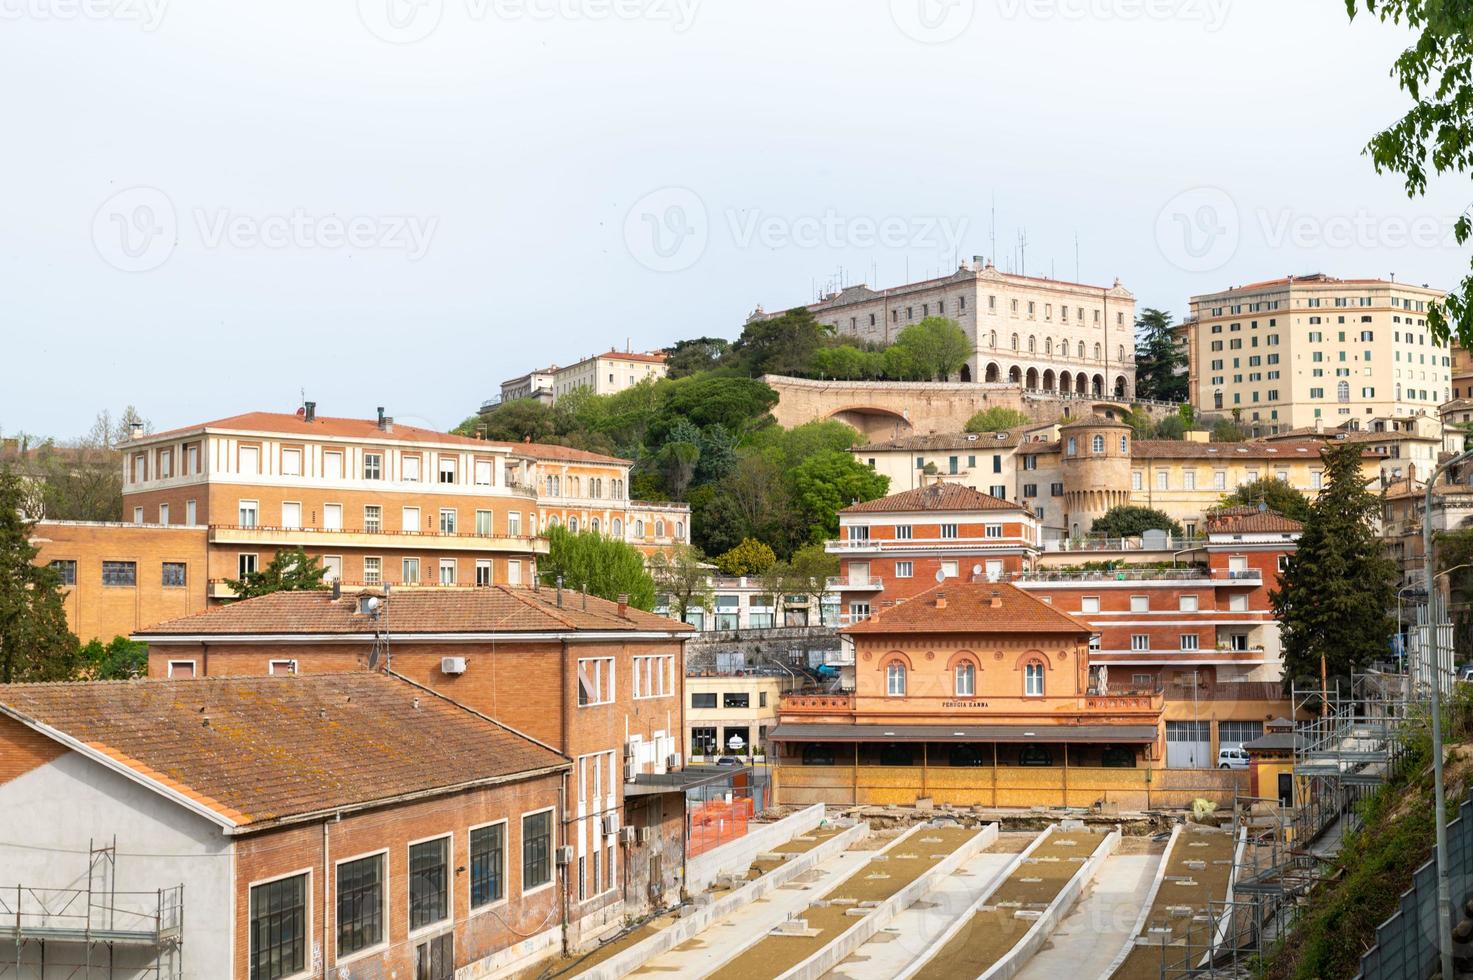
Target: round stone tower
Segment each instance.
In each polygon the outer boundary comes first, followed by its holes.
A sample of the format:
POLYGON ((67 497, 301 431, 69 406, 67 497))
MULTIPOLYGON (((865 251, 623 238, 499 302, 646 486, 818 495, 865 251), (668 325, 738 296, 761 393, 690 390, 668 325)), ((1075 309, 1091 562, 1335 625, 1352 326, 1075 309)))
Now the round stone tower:
POLYGON ((1062 476, 1064 487, 1065 522, 1069 538, 1079 538, 1088 534, 1094 521, 1115 507, 1129 505, 1131 490, 1131 460, 1133 429, 1120 418, 1119 410, 1101 407, 1095 413, 1065 424, 1060 428, 1062 476))

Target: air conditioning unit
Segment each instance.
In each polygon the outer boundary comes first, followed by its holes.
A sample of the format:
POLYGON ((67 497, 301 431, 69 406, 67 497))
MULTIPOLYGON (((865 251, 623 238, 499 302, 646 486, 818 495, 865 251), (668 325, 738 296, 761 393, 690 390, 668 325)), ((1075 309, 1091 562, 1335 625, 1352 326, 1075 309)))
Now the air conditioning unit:
POLYGON ((603 816, 602 823, 602 831, 605 836, 610 836, 619 832, 620 826, 619 814, 615 813, 608 813, 603 816))
POLYGON ((462 657, 442 657, 440 668, 443 673, 449 675, 459 675, 466 673, 466 658, 462 657))
POLYGON ((680 753, 672 753, 667 756, 666 765, 667 770, 677 770, 681 767, 682 757, 680 753))
POLYGON ((571 864, 573 860, 573 847, 570 845, 565 845, 555 849, 556 863, 559 866, 567 866, 571 864))
POLYGON ((633 845, 636 841, 636 828, 630 827, 622 827, 619 832, 619 838, 621 843, 627 845, 633 845))
POLYGON ((637 770, 633 756, 627 756, 624 760, 624 779, 625 783, 635 783, 637 770))
POLYGON ((650 827, 642 827, 638 829, 638 842, 642 845, 651 843, 654 837, 654 828, 650 827))

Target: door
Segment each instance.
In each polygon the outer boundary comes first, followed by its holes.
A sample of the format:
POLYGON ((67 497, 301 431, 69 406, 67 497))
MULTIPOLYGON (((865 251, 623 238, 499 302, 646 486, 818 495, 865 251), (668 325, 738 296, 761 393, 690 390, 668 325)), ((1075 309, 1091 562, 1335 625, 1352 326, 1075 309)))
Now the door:
POLYGON ((870 580, 870 566, 868 562, 851 562, 848 564, 849 574, 849 580, 851 585, 860 586, 865 586, 869 584, 870 580))
POLYGON ((1166 734, 1167 740, 1167 768, 1178 769, 1209 769, 1215 767, 1215 762, 1210 755, 1210 721, 1168 721, 1166 734))
POLYGON ((447 932, 419 944, 416 948, 416 965, 415 980, 454 980, 453 932, 447 932))
POLYGON ((323 512, 323 525, 325 530, 334 531, 339 531, 343 529, 343 512, 341 504, 325 504, 323 512))
POLYGON ((1282 772, 1278 774, 1278 797, 1281 805, 1285 807, 1289 807, 1293 805, 1292 779, 1292 774, 1288 772, 1282 772))

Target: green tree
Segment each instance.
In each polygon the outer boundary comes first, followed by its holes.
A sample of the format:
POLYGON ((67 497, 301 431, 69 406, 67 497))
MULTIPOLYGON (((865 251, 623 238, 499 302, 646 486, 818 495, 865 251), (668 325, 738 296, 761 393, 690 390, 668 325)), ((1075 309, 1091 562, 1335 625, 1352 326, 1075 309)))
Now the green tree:
POLYGON ((1256 480, 1242 485, 1222 498, 1221 506, 1256 506, 1264 503, 1269 509, 1293 520, 1303 522, 1309 517, 1310 501, 1304 494, 1285 481, 1270 477, 1256 480))
POLYGON ((671 378, 680 378, 715 368, 731 346, 730 342, 724 338, 703 337, 678 341, 672 346, 665 349, 667 376, 671 378))
POLYGON ((772 548, 765 543, 749 537, 743 539, 738 545, 716 557, 715 564, 725 575, 736 576, 763 575, 778 561, 772 548))
POLYGON ((824 598, 829 593, 829 580, 839 574, 839 556, 827 552, 823 544, 815 543, 796 550, 789 561, 781 565, 777 577, 783 594, 801 595, 811 598, 821 611, 824 598))
POLYGON ((650 569, 657 593, 665 597, 672 617, 683 622, 691 609, 711 610, 714 606, 714 592, 711 580, 711 570, 700 551, 692 546, 679 545, 659 552, 650 560, 650 569))
POLYGON ((746 324, 740 337, 723 360, 723 365, 753 376, 765 374, 788 375, 808 373, 811 367, 815 353, 823 343, 827 330, 807 308, 798 308, 770 318, 753 319, 746 324))
POLYGON ((1212 425, 1210 438, 1213 443, 1234 443, 1246 441, 1248 437, 1247 433, 1235 419, 1224 416, 1216 419, 1212 425))
POLYGON ((966 362, 972 351, 972 346, 965 333, 955 321, 942 317, 932 316, 902 330, 896 339, 895 346, 907 350, 913 370, 924 380, 945 380, 958 371, 966 362))
POLYGON ((538 561, 539 578, 547 585, 555 585, 560 575, 565 588, 579 590, 615 602, 622 595, 627 595, 630 605, 647 611, 654 607, 655 595, 654 579, 646 569, 643 556, 639 550, 624 541, 593 532, 572 533, 559 524, 547 528, 549 552, 538 561))
POLYGON ((978 412, 971 417, 965 426, 965 430, 970 433, 980 433, 999 432, 1028 424, 1030 420, 1023 412, 1003 406, 996 406, 978 412))
POLYGON ((1126 505, 1114 508, 1093 522, 1090 533, 1110 538, 1120 538, 1137 536, 1148 530, 1162 530, 1179 537, 1183 532, 1181 525, 1161 511, 1150 508, 1126 505))
POLYGON ((1164 401, 1185 401, 1189 395, 1189 377, 1183 370, 1188 362, 1186 352, 1178 341, 1170 312, 1148 307, 1138 315, 1136 321, 1136 392, 1139 397, 1164 401))
POLYGON ((777 404, 778 394, 760 380, 700 375, 666 383, 668 396, 658 416, 651 422, 648 437, 662 444, 668 432, 678 419, 682 418, 703 431, 711 425, 720 425, 739 438, 772 423, 769 409, 777 404))
POLYGON ((308 555, 301 546, 291 549, 278 550, 269 563, 253 572, 248 573, 241 579, 226 579, 225 583, 235 594, 235 600, 242 600, 284 591, 309 591, 323 588, 326 571, 318 558, 308 555))
POLYGON ((668 493, 676 500, 683 499, 690 484, 695 475, 701 454, 702 432, 685 417, 675 419, 668 431, 664 444, 660 448, 655 458, 668 493))
MULTIPOLYGON (((1429 162, 1436 176, 1468 172, 1473 159, 1473 5, 1443 0, 1346 0, 1347 11, 1353 20, 1363 5, 1370 14, 1418 32, 1414 43, 1400 54, 1390 72, 1414 103, 1409 111, 1395 123, 1373 136, 1365 148, 1377 173, 1401 174, 1409 199, 1426 194, 1429 162)), ((1440 343, 1453 335, 1464 349, 1473 348, 1473 275, 1468 275, 1440 302, 1429 304, 1428 319, 1433 335, 1440 343)), ((1466 244, 1473 231, 1473 220, 1467 210, 1455 222, 1454 233, 1458 244, 1466 244)))
POLYGON ((885 495, 890 479, 856 460, 850 453, 831 450, 815 454, 801 461, 790 472, 795 504, 803 516, 808 528, 808 542, 818 542, 834 538, 838 532, 838 511, 854 503, 872 500, 885 495))
POLYGON ((527 440, 544 443, 554 440, 560 435, 559 411, 533 398, 519 398, 502 402, 462 422, 453 432, 470 437, 482 436, 490 441, 519 442, 527 440))
POLYGON ((1375 529, 1380 510, 1379 498, 1365 487, 1361 470, 1361 445, 1348 442, 1323 449, 1326 484, 1311 505, 1295 551, 1271 596, 1281 627, 1286 686, 1297 678, 1319 677, 1322 659, 1330 677, 1344 677, 1384 654, 1395 627, 1388 610, 1395 607, 1397 564, 1387 555, 1375 529))
POLYGON ((34 564, 39 552, 30 542, 34 524, 22 511, 25 493, 21 478, 8 468, 0 469, 0 683, 66 680, 76 675, 80 645, 68 627, 60 575, 51 567, 34 564))
POLYGON ((93 639, 80 648, 81 675, 90 680, 125 680, 147 676, 148 648, 146 643, 130 640, 120 634, 104 645, 100 639, 93 639))

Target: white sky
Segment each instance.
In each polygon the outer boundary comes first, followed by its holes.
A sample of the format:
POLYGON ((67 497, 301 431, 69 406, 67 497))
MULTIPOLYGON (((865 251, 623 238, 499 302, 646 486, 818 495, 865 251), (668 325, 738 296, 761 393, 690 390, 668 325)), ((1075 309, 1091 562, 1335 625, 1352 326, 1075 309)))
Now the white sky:
POLYGON ((989 211, 995 194, 999 266, 1009 265, 1018 228, 1027 228, 1027 272, 1073 279, 1077 233, 1084 281, 1107 284, 1118 275, 1143 305, 1184 312, 1188 295, 1288 273, 1383 276, 1450 286, 1466 267, 1466 255, 1439 238, 1468 200, 1463 178, 1435 183, 1430 198, 1408 202, 1396 177, 1376 177, 1360 147, 1407 104, 1387 72, 1405 37, 1363 16, 1351 27, 1339 0, 297 0, 0 0, 0 360, 18 362, 0 387, 0 431, 77 435, 99 410, 134 403, 161 428, 257 409, 294 411, 303 387, 323 413, 368 416, 380 403, 401 420, 452 427, 514 374, 616 345, 648 349, 702 333, 734 337, 751 308, 796 305, 837 275, 882 286, 953 269, 954 258, 990 253, 989 211))

